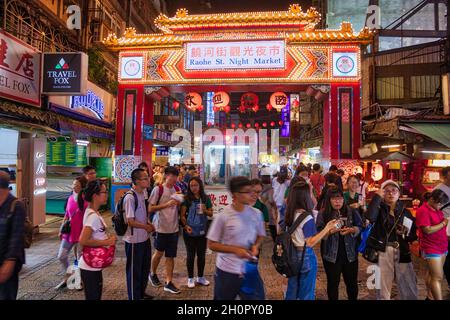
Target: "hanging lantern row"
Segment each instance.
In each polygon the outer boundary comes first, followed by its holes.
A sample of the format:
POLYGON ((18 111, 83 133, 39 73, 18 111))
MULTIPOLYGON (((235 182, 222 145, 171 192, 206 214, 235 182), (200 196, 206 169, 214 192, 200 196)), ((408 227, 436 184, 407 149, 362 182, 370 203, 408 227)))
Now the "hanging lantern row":
MULTIPOLYGON (((254 123, 253 127, 257 129, 261 128, 259 127, 267 128, 268 126, 273 127, 276 125, 276 122, 272 121, 270 123, 266 122, 259 123, 257 122, 254 123)), ((240 123, 236 125, 235 123, 232 123, 231 126, 232 129, 239 128, 243 128, 245 124, 240 123)), ((281 120, 277 122, 279 126, 281 126, 285 123, 281 120)), ((251 128, 252 126, 250 123, 246 123, 245 126, 247 128, 251 128)), ((209 122, 207 126, 211 126, 209 122)))
MULTIPOLYGON (((259 104, 259 98, 255 93, 247 92, 241 96, 240 105, 238 109, 241 113, 256 112, 260 109, 259 104)), ((229 106, 230 100, 229 94, 223 91, 219 91, 214 94, 213 99, 213 111, 216 112, 223 111, 229 114, 231 107, 229 106)), ((279 112, 287 106, 288 102, 288 96, 283 92, 274 92, 270 98, 270 102, 265 106, 268 111, 275 109, 279 112)), ((201 112, 204 108, 202 104, 202 99, 201 95, 195 92, 190 92, 185 97, 185 106, 191 111, 197 111, 201 112)), ((180 105, 178 101, 173 101, 173 107, 176 111, 180 105)), ((299 107, 299 102, 294 98, 293 105, 295 107, 299 107)))

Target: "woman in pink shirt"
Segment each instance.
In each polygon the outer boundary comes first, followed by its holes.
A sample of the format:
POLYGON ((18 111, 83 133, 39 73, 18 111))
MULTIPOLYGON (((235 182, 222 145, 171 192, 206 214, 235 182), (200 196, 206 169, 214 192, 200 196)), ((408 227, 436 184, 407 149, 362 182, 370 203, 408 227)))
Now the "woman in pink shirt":
POLYGON ((69 259, 68 259, 70 251, 74 248, 75 259, 78 260, 79 256, 77 250, 77 246, 82 229, 84 213, 88 205, 88 203, 84 200, 81 192, 82 190, 82 182, 80 178, 76 178, 73 182, 72 188, 73 192, 69 197, 67 202, 65 215, 62 225, 68 220, 70 220, 70 232, 65 234, 59 233, 61 240, 58 256, 65 276, 64 280, 55 288, 59 289, 66 286, 66 281, 70 275, 66 273, 67 269, 69 266, 69 259))
POLYGON ((426 202, 417 210, 416 217, 416 222, 419 232, 419 242, 422 255, 428 263, 428 273, 426 281, 428 290, 427 299, 442 300, 441 282, 443 278, 443 267, 448 251, 448 246, 446 230, 448 222, 440 208, 442 205, 446 204, 449 200, 448 196, 441 190, 437 189, 432 192, 426 202))

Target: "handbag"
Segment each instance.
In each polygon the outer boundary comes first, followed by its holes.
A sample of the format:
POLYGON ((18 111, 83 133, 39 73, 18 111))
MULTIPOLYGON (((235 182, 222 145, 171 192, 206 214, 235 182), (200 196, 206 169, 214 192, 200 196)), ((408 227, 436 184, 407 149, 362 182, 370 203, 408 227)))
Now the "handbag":
MULTIPOLYGON (((90 267, 95 268, 100 268, 102 269, 107 267, 112 264, 115 254, 115 245, 107 247, 100 246, 102 247, 90 247, 84 246, 82 252, 83 259, 86 264, 90 267)), ((106 230, 106 225, 104 225, 104 226, 106 230)))
POLYGON ((83 247, 83 251, 82 253, 84 262, 89 266, 93 268, 100 268, 102 269, 107 267, 112 264, 115 254, 115 245, 108 247, 83 247))
POLYGON ((71 230, 71 220, 69 220, 71 219, 67 220, 61 225, 60 232, 62 234, 69 234, 71 230))

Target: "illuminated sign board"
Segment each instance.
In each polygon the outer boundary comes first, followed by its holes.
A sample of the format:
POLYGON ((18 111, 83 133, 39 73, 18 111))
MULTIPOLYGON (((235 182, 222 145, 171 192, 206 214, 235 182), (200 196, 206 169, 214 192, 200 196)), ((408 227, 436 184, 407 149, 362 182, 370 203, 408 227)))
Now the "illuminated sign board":
POLYGON ((228 42, 206 42, 190 43, 186 44, 185 65, 186 70, 248 69, 285 69, 285 42, 282 40, 275 40, 273 41, 250 41, 228 42))

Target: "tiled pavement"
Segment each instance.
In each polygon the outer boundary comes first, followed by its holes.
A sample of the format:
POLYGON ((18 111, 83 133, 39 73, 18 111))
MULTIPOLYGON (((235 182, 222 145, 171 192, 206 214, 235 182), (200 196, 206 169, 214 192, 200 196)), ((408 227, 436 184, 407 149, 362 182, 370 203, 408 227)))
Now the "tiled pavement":
MULTIPOLYGON (((59 262, 56 258, 59 246, 59 241, 57 234, 61 219, 51 219, 48 223, 40 228, 40 233, 35 239, 31 248, 27 250, 27 263, 21 272, 18 298, 33 300, 71 300, 84 299, 83 292, 68 289, 58 290, 53 289, 61 280, 62 276, 58 274, 62 271, 59 262)), ((184 244, 180 236, 178 255, 175 266, 174 283, 181 288, 181 294, 175 295, 164 292, 162 288, 154 288, 149 285, 147 292, 162 300, 170 299, 193 300, 208 300, 213 298, 212 286, 188 289, 186 285, 187 279, 185 261, 186 254, 184 244)), ((104 282, 103 299, 108 300, 122 300, 127 298, 125 278, 125 261, 124 246, 122 241, 118 241, 115 263, 103 271, 104 282)), ((281 300, 287 284, 287 280, 280 276, 275 270, 270 259, 272 243, 268 237, 264 242, 259 269, 266 288, 266 298, 270 300, 281 300)), ((375 298, 375 291, 367 289, 366 282, 368 275, 366 271, 369 264, 360 257, 359 292, 359 299, 367 300, 375 298)), ((327 299, 326 294, 326 278, 322 264, 319 257, 319 269, 317 281, 316 299, 323 300, 327 299)), ((425 266, 417 258, 414 264, 418 276, 419 296, 421 300, 425 298, 425 286, 424 282, 425 266)), ((212 282, 214 269, 215 254, 208 254, 206 258, 205 276, 212 282)), ((162 260, 158 272, 162 282, 164 276, 164 260, 162 260)), ((341 282, 340 299, 346 299, 345 286, 341 282)), ((105 214, 107 224, 111 225, 110 215, 105 214)), ((445 282, 444 288, 446 296, 450 298, 447 294, 447 286, 445 282)))

